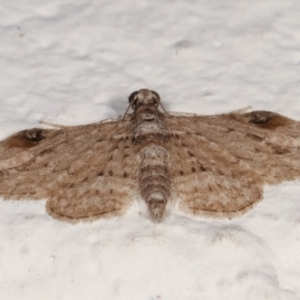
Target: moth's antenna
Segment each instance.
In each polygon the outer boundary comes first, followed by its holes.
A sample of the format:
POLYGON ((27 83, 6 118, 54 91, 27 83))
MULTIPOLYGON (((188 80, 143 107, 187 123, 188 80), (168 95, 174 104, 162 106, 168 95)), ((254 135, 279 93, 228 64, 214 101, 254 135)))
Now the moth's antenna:
POLYGON ((149 91, 153 94, 156 95, 156 99, 158 106, 161 106, 161 107, 164 112, 164 113, 168 113, 167 112, 163 105, 162 105, 160 95, 156 92, 152 90, 153 91, 149 91))
POLYGON ((162 108, 165 113, 167 113, 167 112, 161 102, 159 98, 158 100, 158 103, 162 108))
POLYGON ((130 103, 124 114, 122 118, 123 119, 124 119, 129 110, 131 106, 131 105, 130 103))

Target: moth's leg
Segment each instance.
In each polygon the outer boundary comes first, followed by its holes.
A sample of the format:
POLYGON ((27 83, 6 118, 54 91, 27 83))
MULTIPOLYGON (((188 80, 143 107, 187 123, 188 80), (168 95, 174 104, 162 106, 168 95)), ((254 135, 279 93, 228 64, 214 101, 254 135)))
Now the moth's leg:
POLYGON ((241 114, 246 112, 252 109, 252 106, 248 106, 237 110, 235 110, 229 113, 234 114, 241 114))
POLYGON ((51 122, 41 121, 38 123, 45 125, 58 128, 62 129, 67 128, 73 127, 71 126, 65 125, 53 123, 51 122))

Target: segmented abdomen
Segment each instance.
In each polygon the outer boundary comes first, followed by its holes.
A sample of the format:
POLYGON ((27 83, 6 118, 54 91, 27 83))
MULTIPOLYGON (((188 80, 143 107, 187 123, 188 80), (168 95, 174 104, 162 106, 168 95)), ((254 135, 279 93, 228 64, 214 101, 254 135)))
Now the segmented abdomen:
POLYGON ((168 145, 168 130, 163 118, 160 118, 160 113, 155 106, 149 107, 142 107, 136 111, 133 128, 133 142, 137 150, 140 161, 139 186, 141 195, 146 202, 150 213, 154 220, 159 221, 163 218, 165 210, 170 194, 170 178, 168 166, 169 154, 167 149, 168 145))
POLYGON ((146 202, 148 206, 150 214, 155 220, 159 221, 162 219, 170 194, 170 180, 168 166, 167 161, 168 153, 165 149, 160 146, 154 144, 150 144, 143 148, 139 153, 142 159, 141 163, 139 181, 139 185, 142 197, 146 202))

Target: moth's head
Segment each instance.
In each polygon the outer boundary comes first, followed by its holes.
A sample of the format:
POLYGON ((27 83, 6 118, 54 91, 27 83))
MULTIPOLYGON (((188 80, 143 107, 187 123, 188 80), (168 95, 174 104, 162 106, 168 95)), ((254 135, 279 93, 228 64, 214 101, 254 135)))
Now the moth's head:
POLYGON ((132 93, 129 97, 129 103, 133 110, 135 110, 141 105, 153 105, 157 108, 160 103, 160 97, 158 93, 154 91, 146 89, 141 89, 138 91, 136 91, 132 93))

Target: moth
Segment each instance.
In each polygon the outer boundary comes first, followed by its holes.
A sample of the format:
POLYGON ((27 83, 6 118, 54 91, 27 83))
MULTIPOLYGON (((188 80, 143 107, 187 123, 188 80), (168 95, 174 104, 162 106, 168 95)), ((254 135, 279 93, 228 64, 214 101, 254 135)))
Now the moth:
POLYGON ((285 180, 292 180, 300 176, 300 122, 270 111, 259 111, 245 112, 241 110, 219 115, 201 115, 166 112, 163 107, 158 93, 147 89, 142 89, 129 95, 129 109, 120 117, 82 126, 72 126, 54 125, 53 129, 35 128, 21 131, 0 142, 0 196, 6 199, 47 199, 46 210, 53 218, 70 221, 90 220, 102 217, 123 214, 135 199, 143 199, 148 207, 149 214, 154 221, 159 222, 163 220, 170 204, 174 203, 186 213, 231 218, 247 211, 263 197, 263 184, 277 184, 285 180))

